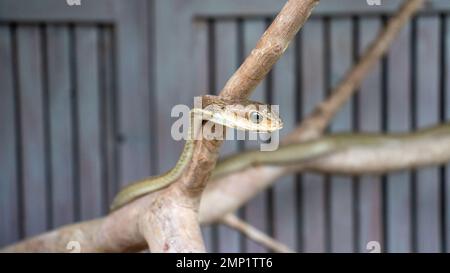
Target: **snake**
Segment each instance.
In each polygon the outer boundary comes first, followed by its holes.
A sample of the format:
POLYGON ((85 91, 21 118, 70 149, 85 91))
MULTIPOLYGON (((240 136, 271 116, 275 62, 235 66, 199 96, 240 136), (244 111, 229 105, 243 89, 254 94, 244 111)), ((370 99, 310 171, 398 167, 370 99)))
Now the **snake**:
MULTIPOLYGON (((442 136, 446 138, 450 133, 450 122, 444 126, 436 126, 422 129, 413 134, 403 133, 380 134, 374 133, 337 133, 311 140, 297 143, 292 143, 280 146, 277 150, 270 152, 251 150, 230 156, 220 160, 212 172, 210 180, 216 180, 228 174, 240 171, 250 167, 265 165, 288 165, 303 162, 312 161, 320 157, 356 146, 361 147, 395 145, 412 141, 418 141, 432 137, 438 138, 442 136)), ((283 124, 277 114, 265 107, 259 110, 235 105, 225 107, 229 102, 213 96, 203 96, 204 100, 209 107, 202 109, 195 108, 190 111, 190 117, 201 116, 201 120, 207 120, 228 127, 253 131, 273 132, 282 128, 283 124)), ((113 211, 148 193, 164 188, 171 184, 182 175, 183 171, 192 159, 194 144, 194 140, 188 139, 175 167, 164 174, 142 180, 125 187, 116 197, 112 203, 111 210, 113 211)), ((254 105, 266 106, 257 102, 245 101, 242 106, 254 105)), ((190 136, 195 130, 190 121, 188 132, 190 136)))
POLYGON ((293 166, 300 163, 308 163, 325 156, 352 148, 389 147, 397 147, 398 145, 424 141, 437 140, 450 137, 450 122, 443 124, 419 129, 415 133, 399 132, 385 134, 366 132, 357 133, 347 132, 338 132, 330 134, 311 140, 286 144, 282 145, 275 151, 271 151, 269 155, 265 152, 257 150, 250 150, 229 156, 219 161, 211 175, 210 180, 217 180, 231 173, 235 173, 251 167, 263 166, 293 166))
POLYGON ((192 158, 196 140, 201 126, 197 126, 195 121, 201 121, 200 125, 205 121, 231 128, 250 131, 270 133, 279 130, 283 127, 283 123, 279 117, 278 113, 268 105, 259 102, 248 100, 234 101, 225 99, 218 96, 206 95, 202 97, 202 106, 189 110, 189 121, 187 138, 184 147, 178 160, 174 167, 161 175, 149 177, 126 186, 116 195, 110 207, 110 212, 114 211, 135 200, 145 195, 162 189, 170 185, 182 176, 183 172, 190 163, 192 158))

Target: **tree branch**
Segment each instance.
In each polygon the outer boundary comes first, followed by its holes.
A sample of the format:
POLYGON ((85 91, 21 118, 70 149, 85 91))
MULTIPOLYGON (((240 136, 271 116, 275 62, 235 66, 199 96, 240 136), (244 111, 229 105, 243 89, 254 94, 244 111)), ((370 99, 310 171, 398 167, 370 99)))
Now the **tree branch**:
POLYGON ((362 81, 371 69, 376 63, 386 52, 395 38, 404 26, 410 19, 424 4, 425 0, 406 0, 395 15, 388 22, 385 28, 378 35, 374 42, 368 47, 360 58, 357 64, 350 69, 342 80, 327 99, 318 105, 316 107, 309 116, 303 119, 302 123, 283 140, 283 143, 294 143, 299 141, 303 141, 315 138, 320 136, 328 125, 333 117, 348 99, 356 92, 362 81))
MULTIPOLYGON (((151 227, 144 225, 152 220, 144 218, 144 223, 140 224, 138 215, 144 215, 141 210, 151 211, 155 207, 150 205, 154 199, 154 193, 133 203, 114 213, 94 222, 86 222, 62 228, 55 231, 28 240, 5 249, 5 251, 64 251, 66 242, 69 238, 77 238, 80 229, 83 234, 82 238, 93 238, 84 240, 86 249, 93 251, 124 251, 142 248, 144 239, 142 234, 145 233, 150 242, 155 235, 146 233, 151 227)), ((317 107, 313 114, 285 139, 283 143, 291 143, 314 138, 320 135, 340 106, 352 95, 364 76, 375 62, 384 53, 394 37, 405 23, 423 3, 423 0, 407 0, 396 16, 389 21, 386 28, 363 56, 355 68, 350 71, 348 75, 329 99, 317 107)), ((278 177, 298 169, 294 168, 283 168, 275 166, 259 166, 226 176, 215 183, 210 183, 207 190, 204 194, 200 211, 200 219, 203 224, 218 221, 274 182, 278 177), (239 185, 228 183, 233 181, 239 181, 239 185), (242 190, 244 185, 246 190, 242 190)), ((314 164, 307 166, 310 170, 325 171, 338 171, 342 168, 351 173, 369 171, 359 164, 364 161, 369 163, 373 171, 377 171, 372 167, 378 165, 376 160, 384 160, 378 164, 388 164, 392 158, 390 152, 392 147, 382 149, 381 156, 374 157, 371 153, 380 154, 375 147, 364 149, 348 149, 317 160, 314 164)), ((239 90, 241 85, 246 86, 244 90, 251 90, 256 86, 258 77, 254 77, 255 70, 240 67, 242 77, 233 76, 227 84, 222 95, 228 97, 235 92, 225 90, 239 90)), ((413 151, 410 158, 421 158, 420 149, 429 149, 427 142, 419 142, 416 150, 403 146, 395 151, 397 155, 406 156, 413 151)), ((187 202, 186 206, 193 210, 198 206, 198 193, 194 199, 187 199, 195 202, 187 202)), ((188 185, 186 193, 190 189, 203 188, 206 179, 199 179, 197 186, 189 187, 190 183, 183 183, 188 185)), ((206 161, 217 157, 218 144, 209 148, 212 152, 206 161)), ((175 249, 170 247, 164 248, 166 240, 152 243, 161 246, 161 251, 175 249)), ((208 144, 202 143, 203 147, 196 147, 196 151, 208 150, 208 144)), ((387 166, 380 166, 379 171, 395 170, 387 166)), ((254 60, 258 59, 259 53, 263 51, 250 54, 254 60)), ((166 194, 174 198, 182 187, 178 187, 174 194, 166 194)), ((428 157, 428 161, 416 162, 416 166, 430 163, 428 157)), ((206 173, 210 172, 211 164, 206 164, 206 173)), ((247 59, 242 67, 248 66, 247 62, 252 62, 247 59)), ((311 10, 315 1, 310 1, 311 10)), ((444 139, 441 144, 449 145, 444 139)), ((265 73, 264 69, 257 73, 265 73)), ((299 169, 306 168, 303 164, 299 169)), ((240 91, 244 94, 250 91, 240 91)), ((234 94, 238 97, 243 98, 238 94, 234 94)), ((196 238, 200 238, 197 232, 196 238)), ((191 172, 196 170, 195 166, 191 172)), ((199 176, 204 177, 205 173, 199 176)), ((182 237, 187 238, 187 234, 182 237)))
MULTIPOLYGON (((126 250, 142 244, 133 240, 145 238, 152 252, 201 252, 205 251, 198 222, 198 211, 201 195, 211 172, 215 165, 222 141, 200 140, 195 143, 193 158, 181 177, 167 188, 150 194, 122 208, 93 224, 89 223, 84 223, 60 229, 61 233, 57 231, 33 238, 6 250, 10 251, 16 249, 35 251, 43 250, 64 251, 64 242, 56 242, 57 237, 66 240, 73 237, 82 238, 85 245, 83 249, 90 251, 113 251, 126 250), (126 227, 118 227, 108 224, 113 220, 118 221, 114 224, 128 225, 126 227), (52 245, 45 244, 47 239, 52 245), (86 237, 96 241, 90 242, 86 237), (100 235, 99 230, 105 233, 100 235), (135 216, 130 219, 129 215, 135 216)), ((233 75, 218 96, 234 101, 246 99, 267 74, 286 49, 289 43, 304 23, 319 0, 289 0, 263 35, 254 49, 241 66, 233 75)))
MULTIPOLYGON (((282 144, 296 143, 314 139, 320 136, 328 125, 334 115, 347 100, 358 90, 357 88, 368 73, 370 69, 385 53, 394 39, 398 34, 402 28, 408 21, 424 4, 424 0, 405 0, 401 7, 397 12, 388 22, 386 26, 366 50, 355 66, 350 69, 347 74, 334 90, 328 98, 317 106, 310 115, 305 118, 300 125, 282 140, 282 144)), ((286 172, 283 168, 272 166, 262 166, 251 168, 229 176, 230 180, 236 180, 241 182, 240 185, 247 185, 244 183, 251 183, 249 192, 236 190, 236 196, 228 196, 228 208, 226 204, 216 204, 221 206, 217 211, 212 211, 217 207, 211 207, 211 209, 201 210, 201 217, 205 222, 216 221, 226 214, 234 211, 244 203, 265 189, 278 178, 286 172)), ((232 186, 227 179, 221 179, 220 183, 224 183, 223 188, 233 191, 232 186)), ((211 203, 202 201, 202 205, 211 203)), ((205 194, 204 200, 210 195, 205 194)), ((218 184, 214 184, 210 186, 215 186, 218 184)), ((242 186, 238 186, 238 190, 242 186)))
MULTIPOLYGON (((197 213, 202 193, 211 172, 215 165, 222 141, 210 140, 204 140, 196 141, 193 157, 183 176, 174 183, 167 189, 155 193, 156 197, 151 204, 146 215, 141 217, 140 228, 144 235, 152 252, 201 252, 205 251, 199 227, 197 213)), ((231 77, 219 95, 232 101, 247 99, 256 86, 260 83, 283 53, 292 39, 309 16, 319 0, 290 0, 285 5, 258 42, 255 48, 236 72, 231 77)))
POLYGON ((319 0, 289 0, 260 39, 255 47, 251 52, 244 62, 228 81, 222 91, 220 95, 229 99, 236 99, 244 100, 249 97, 251 93, 256 87, 266 76, 272 67, 285 51, 293 38, 309 17, 314 7, 318 4, 319 0))
POLYGON ((291 253, 295 252, 287 246, 276 240, 259 230, 247 223, 243 221, 233 214, 228 214, 222 218, 222 223, 240 232, 250 239, 259 244, 275 252, 284 253, 291 253))
MULTIPOLYGON (((209 183, 203 195, 200 210, 200 222, 207 224, 217 222, 226 215, 235 211, 250 200, 257 194, 269 187, 281 176, 301 171, 349 175, 372 174, 379 174, 401 170, 446 163, 450 161, 450 149, 444 147, 450 147, 450 123, 405 135, 401 134, 385 135, 368 135, 352 134, 332 136, 327 136, 320 139, 299 144, 294 147, 290 143, 273 152, 275 158, 289 151, 292 164, 278 165, 271 165, 270 159, 257 166, 253 162, 249 162, 249 168, 234 172, 209 183), (314 155, 312 159, 299 161, 305 150, 320 150, 324 143, 328 143, 322 151, 322 156, 314 155), (299 159, 295 159, 297 155, 301 155, 299 159)), ((246 152, 235 157, 246 156, 246 152)), ((222 167, 218 164, 218 168, 222 167)))
MULTIPOLYGON (((346 147, 324 155, 310 161, 286 166, 261 166, 253 167, 230 174, 209 183, 203 195, 199 213, 200 223, 205 224, 223 221, 222 218, 234 211, 249 200, 257 193, 270 186, 275 180, 281 176, 302 170, 345 174, 350 175, 372 173, 380 173, 444 163, 450 161, 450 150, 442 147, 450 147, 450 123, 433 128, 419 131, 415 133, 402 135, 373 135, 370 141, 354 141, 359 135, 348 135, 339 141, 346 141, 346 147)), ((36 252, 40 251, 51 252, 63 252, 68 242, 75 240, 80 242, 83 252, 112 252, 135 251, 145 248, 144 232, 140 232, 139 223, 136 219, 147 209, 149 198, 141 198, 130 204, 124 209, 100 219, 67 226, 48 233, 37 236, 3 249, 4 252, 36 252)), ((158 239, 158 234, 145 233, 149 240, 158 239)), ((319 145, 321 139, 299 145, 319 145)), ((281 152, 290 145, 280 147, 281 152)), ((323 138, 333 139, 332 135, 323 138)))

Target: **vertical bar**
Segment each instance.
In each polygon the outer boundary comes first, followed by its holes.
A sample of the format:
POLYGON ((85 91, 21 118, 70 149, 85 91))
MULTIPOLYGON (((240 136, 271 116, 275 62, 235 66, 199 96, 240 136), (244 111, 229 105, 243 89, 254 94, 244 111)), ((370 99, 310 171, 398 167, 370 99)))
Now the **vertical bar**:
MULTIPOLYGON (((244 41, 244 22, 243 18, 239 17, 238 19, 237 17, 237 63, 241 65, 244 61, 245 57, 246 57, 244 52, 245 48, 244 41)), ((246 241, 245 236, 241 234, 239 240, 240 238, 240 252, 248 252, 247 249, 246 241)), ((245 206, 243 206, 238 209, 237 215, 242 219, 246 220, 245 213, 245 206)), ((238 147, 239 152, 244 150, 244 141, 235 139, 238 147)), ((237 132, 235 129, 233 132, 236 136, 237 132)))
POLYGON ((170 116, 171 110, 174 105, 181 104, 191 106, 193 102, 193 97, 205 94, 208 89, 207 50, 206 44, 199 44, 207 41, 207 25, 205 20, 194 20, 190 17, 186 18, 192 5, 180 5, 175 1, 155 1, 155 20, 159 24, 155 25, 156 49, 156 80, 156 102, 154 106, 156 110, 157 122, 154 135, 157 135, 158 172, 161 173, 173 167, 179 156, 185 141, 175 141, 171 135, 171 127, 175 119, 170 116), (186 26, 182 28, 179 27, 180 22, 186 22, 186 26), (194 54, 197 59, 192 58, 192 54, 194 54), (202 41, 197 41, 200 37, 202 37, 202 41), (196 62, 193 67, 192 60, 196 62), (186 71, 193 68, 196 70, 186 71))
MULTIPOLYGON (((296 120, 296 104, 294 99, 296 90, 295 87, 296 78, 295 73, 295 44, 292 43, 288 48, 280 59, 276 64, 273 70, 273 99, 272 104, 279 106, 280 116, 283 119, 284 127, 280 132, 280 139, 295 128, 296 120)), ((296 222, 299 215, 296 206, 295 176, 292 175, 281 178, 275 183, 273 188, 274 200, 274 206, 273 211, 274 217, 273 221, 274 229, 274 237, 281 242, 288 246, 292 249, 296 249, 297 237, 296 222)))
MULTIPOLYGON (((410 55, 411 61, 411 94, 410 98, 411 110, 411 126, 412 130, 417 130, 417 67, 418 63, 417 58, 417 43, 415 42, 417 39, 417 17, 412 20, 412 27, 410 39, 411 47, 410 55)), ((411 172, 411 184, 410 191, 411 199, 410 203, 411 217, 411 248, 412 252, 417 252, 418 247, 417 216, 418 212, 417 205, 418 207, 417 196, 417 173, 414 168, 411 172)))
POLYGON ((70 66, 69 35, 68 28, 63 26, 48 26, 47 31, 48 43, 47 41, 48 60, 48 86, 49 106, 50 148, 52 188, 53 223, 55 227, 70 223, 74 221, 73 196, 73 158, 71 145, 72 141, 71 96, 70 66))
MULTIPOLYGON (((439 19, 437 16, 418 18, 417 49, 417 125, 419 128, 436 124, 439 120, 439 67, 440 56, 439 51, 439 19)), ((417 251, 422 252, 436 252, 440 251, 440 225, 439 214, 440 205, 439 172, 437 167, 425 167, 417 171, 417 251)))
MULTIPOLYGON (((215 59, 216 69, 214 69, 216 82, 215 91, 218 92, 237 68, 238 64, 237 63, 237 43, 237 24, 235 20, 224 20, 222 21, 217 21, 215 27, 215 48, 216 46, 215 59)), ((239 252, 240 244, 240 234, 236 231, 222 225, 220 226, 218 231, 219 239, 219 252, 239 252)), ((226 156, 237 152, 238 148, 237 143, 233 140, 225 140, 224 144, 221 149, 221 154, 226 156)), ((235 130, 228 130, 229 134, 235 135, 235 130)))
MULTIPOLYGON (((213 19, 208 19, 208 52, 207 50, 208 56, 208 94, 216 94, 217 85, 216 82, 217 82, 216 77, 217 77, 216 72, 217 68, 216 63, 216 31, 215 33, 216 25, 216 21, 213 19)), ((211 252, 219 252, 219 224, 214 223, 210 226, 211 234, 211 252)))
MULTIPOLYGON (((193 64, 193 68, 196 72, 195 74, 196 78, 195 79, 196 89, 200 91, 206 92, 208 90, 209 80, 208 73, 211 69, 209 66, 208 58, 209 44, 208 28, 208 24, 206 20, 199 20, 194 22, 193 29, 194 40, 193 64)), ((205 242, 206 249, 210 252, 213 251, 212 236, 213 232, 211 226, 203 226, 202 229, 203 238, 205 242)))
MULTIPOLYGON (((274 219, 275 221, 274 214, 274 201, 275 195, 273 187, 269 187, 265 192, 265 198, 267 199, 266 203, 267 203, 265 214, 267 225, 267 234, 272 237, 274 237, 274 230, 275 226, 274 219)), ((273 77, 274 78, 273 68, 268 74, 266 78, 265 101, 268 105, 273 104, 274 89, 273 77)), ((272 20, 269 18, 265 18, 265 29, 269 28, 272 20)))
MULTIPOLYGON (((358 245, 356 251, 363 252, 367 252, 366 246, 369 241, 377 241, 382 243, 381 187, 381 179, 377 176, 362 176, 357 183, 359 183, 359 196, 360 203, 356 204, 358 208, 360 234, 359 232, 358 245)), ((355 114, 359 115, 357 127, 362 131, 367 132, 379 132, 381 129, 381 104, 385 102, 381 102, 381 67, 379 61, 362 83, 360 92, 358 97, 359 111, 355 114)), ((359 50, 360 54, 364 52, 370 44, 376 37, 381 28, 381 21, 377 18, 366 18, 360 19, 359 36, 360 40, 359 45, 359 50)))
POLYGON ((15 92, 13 60, 13 53, 11 31, 11 26, 1 24, 0 29, 0 103, 0 174, 0 220, 0 246, 8 244, 19 239, 19 227, 18 186, 18 170, 16 145, 19 138, 16 134, 16 127, 19 121, 15 117, 15 92))
POLYGON ((103 68, 102 83, 102 94, 101 98, 102 102, 102 135, 104 152, 102 161, 104 162, 104 184, 106 197, 105 200, 107 209, 115 195, 119 191, 118 176, 118 155, 117 151, 118 147, 117 142, 117 122, 118 116, 116 84, 116 68, 115 59, 118 57, 115 55, 114 36, 114 28, 109 26, 102 27, 101 49, 100 56, 101 62, 100 64, 103 68))
MULTIPOLYGON (((389 120, 390 102, 388 94, 389 88, 389 59, 389 55, 387 54, 381 58, 381 90, 380 94, 382 103, 380 109, 381 107, 381 126, 382 132, 386 133, 389 128, 389 120)), ((382 225, 382 240, 381 251, 385 252, 389 251, 388 246, 389 246, 388 229, 389 222, 388 217, 389 214, 388 199, 389 190, 388 185, 388 176, 384 175, 380 176, 381 182, 381 203, 382 225)), ((381 17, 383 28, 386 28, 387 24, 387 18, 384 14, 381 17)))
MULTIPOLYGON (((303 84, 302 68, 303 50, 303 39, 302 41, 303 33, 303 27, 296 36, 294 47, 294 61, 295 63, 294 74, 296 78, 295 81, 295 94, 294 99, 296 108, 294 113, 294 118, 296 123, 301 122, 303 115, 301 107, 303 104, 302 88, 303 84)), ((302 210, 303 206, 302 193, 302 174, 294 174, 294 184, 295 191, 297 216, 295 225, 297 237, 295 249, 299 252, 303 252, 303 219, 302 210)))
MULTIPOLYGON (((145 16, 147 25, 147 38, 148 45, 145 48, 148 55, 147 60, 143 62, 148 68, 147 82, 149 90, 149 103, 151 106, 151 113, 148 122, 149 135, 151 136, 149 140, 151 171, 152 175, 158 173, 158 156, 159 158, 157 143, 157 138, 153 128, 157 125, 157 108, 156 110, 157 94, 156 90, 157 82, 156 71, 158 68, 156 64, 156 31, 156 1, 145 1, 146 5, 146 12, 145 16)), ((116 37, 115 29, 112 37, 116 37)), ((116 49, 114 45, 114 53, 116 49)), ((117 180, 115 184, 119 184, 117 180)))
POLYGON ((80 194, 80 210, 82 219, 90 219, 101 215, 102 211, 102 187, 100 129, 100 103, 98 49, 98 30, 93 26, 77 26, 75 29, 76 53, 77 63, 76 71, 77 79, 78 119, 79 131, 78 139, 80 194))
MULTIPOLYGON (((331 247, 333 252, 352 252, 354 244, 353 241, 353 220, 352 179, 348 177, 334 176, 330 178, 331 184, 330 186, 331 190, 330 194, 331 200, 331 225, 332 229, 331 238, 331 247)), ((348 18, 331 19, 331 83, 333 87, 340 81, 352 64, 352 21, 348 18)), ((352 104, 349 102, 341 108, 331 125, 331 131, 335 132, 352 130, 352 104)))
MULTIPOLYGON (((263 192, 258 195, 245 206, 245 210, 246 220, 251 224, 266 233, 268 228, 267 217, 267 196, 266 192, 263 192)), ((243 30, 244 32, 244 55, 248 56, 265 30, 265 22, 262 20, 248 20, 244 22, 243 30)), ((252 100, 264 102, 265 98, 266 84, 265 80, 256 88, 251 97, 252 100)), ((250 240, 247 240, 247 252, 262 252, 266 250, 259 245, 250 240)), ((260 149, 256 140, 247 140, 245 143, 246 148, 255 149, 260 149)), ((247 138, 251 133, 247 133, 247 138)))
MULTIPOLYGON (((120 187, 151 175, 151 171, 155 163, 151 161, 152 150, 151 145, 157 132, 171 133, 167 127, 170 123, 161 126, 150 123, 149 117, 156 115, 155 107, 157 103, 151 100, 150 94, 153 90, 148 82, 152 75, 149 70, 149 30, 149 21, 153 16, 148 16, 150 1, 138 0, 125 1, 117 0, 113 2, 119 12, 116 31, 114 36, 117 46, 116 50, 117 56, 117 90, 118 126, 117 130, 119 137, 118 183, 120 187)), ((164 114, 169 117, 171 108, 164 108, 164 114)), ((164 153, 157 153, 164 159, 168 156, 164 153)), ((174 74, 173 70, 169 76, 173 79, 174 74)))
POLYGON ((17 28, 17 43, 19 94, 22 138, 21 141, 23 172, 23 184, 25 236, 30 236, 45 231, 47 227, 46 186, 45 146, 44 133, 44 115, 42 57, 41 40, 39 28, 35 26, 21 26, 17 28))
POLYGON ((79 133, 78 110, 78 99, 77 72, 77 61, 75 31, 75 25, 71 24, 69 27, 69 43, 70 65, 70 75, 71 97, 71 115, 72 146, 73 178, 73 210, 75 221, 81 221, 80 202, 81 198, 80 187, 80 168, 79 151, 79 133))
MULTIPOLYGON (((387 56, 387 69, 384 74, 388 74, 386 95, 388 93, 387 106, 387 129, 391 132, 405 132, 410 130, 412 107, 410 103, 411 99, 411 79, 410 66, 412 61, 410 57, 411 46, 410 41, 411 29, 411 24, 407 24, 403 29, 393 43, 387 56)), ((410 193, 411 185, 410 181, 411 177, 411 173, 407 171, 403 171, 387 175, 386 180, 386 191, 385 202, 387 215, 384 215, 386 229, 385 240, 385 249, 389 252, 408 252, 412 250, 412 243, 410 239, 412 235, 410 203, 412 198, 410 193)))
MULTIPOLYGON (((314 108, 314 106, 321 102, 325 95, 324 77, 323 72, 325 71, 324 48, 324 23, 319 20, 312 19, 306 24, 302 30, 301 63, 300 67, 301 71, 302 85, 300 90, 302 97, 302 105, 299 105, 304 116, 308 115, 314 108)), ((302 175, 301 188, 301 199, 303 205, 299 212, 302 218, 302 228, 303 234, 297 235, 302 237, 302 252, 324 252, 326 243, 325 218, 325 185, 324 176, 317 174, 309 173, 302 175)))
MULTIPOLYGON (((443 80, 443 84, 442 88, 443 94, 443 98, 441 98, 443 102, 444 109, 442 111, 443 119, 448 122, 450 119, 450 16, 446 15, 444 18, 444 26, 441 39, 443 39, 443 48, 444 52, 443 61, 443 75, 442 73, 443 80)), ((450 252, 450 164, 447 164, 444 171, 444 197, 443 203, 444 201, 444 210, 443 229, 445 238, 441 238, 445 241, 445 249, 442 251, 450 252)))
POLYGON ((53 209, 52 205, 53 197, 53 189, 51 171, 51 148, 50 144, 51 140, 50 131, 50 122, 49 99, 49 92, 48 88, 49 84, 48 67, 48 50, 47 41, 48 39, 46 30, 46 26, 43 24, 39 24, 39 32, 41 44, 41 58, 42 81, 43 97, 44 141, 45 176, 45 180, 46 198, 45 199, 47 211, 46 219, 47 225, 47 229, 51 229, 53 226, 53 209))

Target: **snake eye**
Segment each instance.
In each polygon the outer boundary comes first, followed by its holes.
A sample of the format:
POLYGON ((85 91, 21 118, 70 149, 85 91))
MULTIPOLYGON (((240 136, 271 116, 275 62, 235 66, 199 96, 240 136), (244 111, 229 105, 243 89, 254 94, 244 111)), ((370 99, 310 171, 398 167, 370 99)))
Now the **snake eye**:
POLYGON ((263 116, 258 112, 256 111, 254 111, 250 113, 250 118, 252 122, 258 124, 263 120, 263 116))

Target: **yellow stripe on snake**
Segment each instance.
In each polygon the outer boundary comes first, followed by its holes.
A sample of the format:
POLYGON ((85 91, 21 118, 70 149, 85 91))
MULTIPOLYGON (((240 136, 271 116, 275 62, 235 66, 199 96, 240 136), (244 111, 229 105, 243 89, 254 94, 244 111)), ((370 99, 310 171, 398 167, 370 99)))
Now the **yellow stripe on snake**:
POLYGON ((175 166, 167 172, 161 175, 152 177, 136 182, 125 187, 117 194, 110 208, 113 211, 146 194, 159 190, 168 186, 178 179, 190 162, 192 158, 194 147, 194 140, 199 128, 194 128, 195 123, 192 123, 192 119, 198 118, 203 121, 208 121, 228 127, 244 130, 263 132, 272 132, 281 129, 283 125, 277 114, 271 110, 269 106, 256 102, 247 100, 234 103, 215 96, 203 96, 202 108, 195 108, 190 111, 188 135, 184 148, 175 166))

